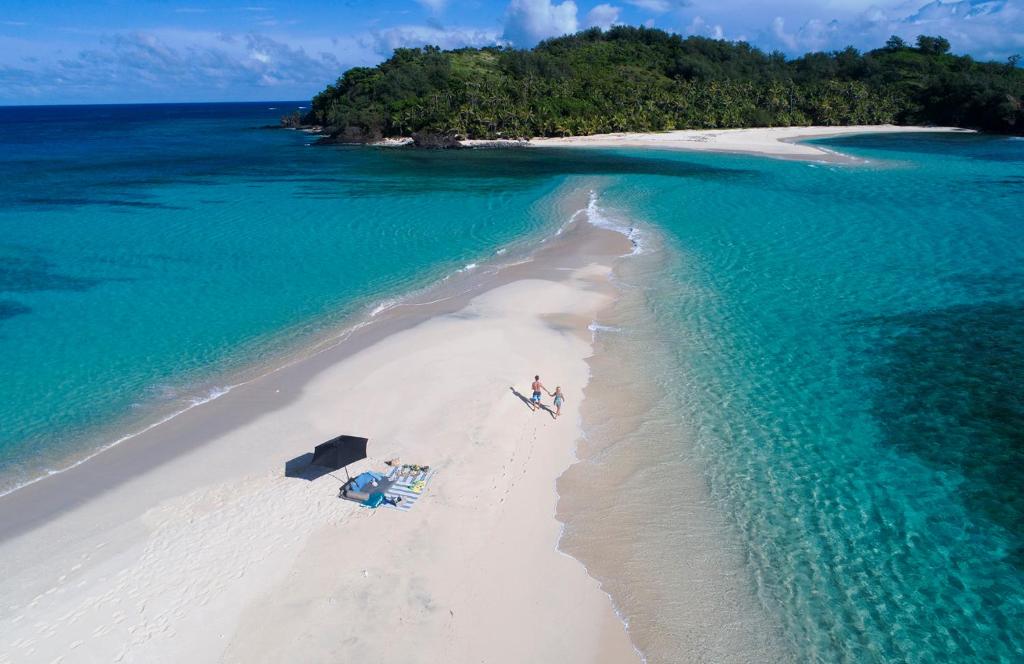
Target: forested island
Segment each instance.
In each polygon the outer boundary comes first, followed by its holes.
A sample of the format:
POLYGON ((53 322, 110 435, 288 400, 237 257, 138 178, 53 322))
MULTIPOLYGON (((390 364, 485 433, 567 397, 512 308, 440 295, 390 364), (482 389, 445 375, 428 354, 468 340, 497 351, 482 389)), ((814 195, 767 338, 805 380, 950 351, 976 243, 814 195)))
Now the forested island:
POLYGON ((444 50, 434 47, 398 49, 380 66, 352 68, 314 98, 308 115, 283 119, 285 123, 315 125, 334 142, 369 142, 396 136, 430 136, 435 145, 439 138, 504 139, 686 129, 816 125, 915 124, 969 127, 988 131, 1019 134, 1024 132, 1024 76, 1016 55, 999 64, 951 54, 949 41, 941 37, 920 36, 913 45, 893 36, 883 47, 863 53, 851 47, 835 52, 814 52, 791 60, 779 52, 766 53, 748 44, 693 36, 684 38, 658 29, 620 26, 604 31, 596 28, 545 41, 528 50, 497 47, 444 50))

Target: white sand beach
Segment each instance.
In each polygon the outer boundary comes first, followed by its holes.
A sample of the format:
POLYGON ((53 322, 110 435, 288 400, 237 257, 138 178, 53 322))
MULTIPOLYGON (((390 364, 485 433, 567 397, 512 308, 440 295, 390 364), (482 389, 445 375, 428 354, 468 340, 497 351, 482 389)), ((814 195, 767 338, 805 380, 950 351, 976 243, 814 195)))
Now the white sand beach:
POLYGON ((529 141, 529 146, 548 147, 570 147, 643 148, 750 154, 791 159, 857 163, 857 159, 802 142, 811 139, 847 135, 878 133, 937 132, 955 132, 970 133, 974 130, 946 127, 928 127, 885 125, 835 127, 823 126, 731 129, 711 130, 684 130, 644 133, 619 133, 557 138, 534 138, 529 141))
POLYGON ((556 479, 572 463, 591 341, 587 325, 612 296, 607 282, 612 258, 629 250, 625 237, 587 226, 575 230, 582 235, 515 269, 453 310, 439 311, 347 350, 328 352, 239 388, 67 472, 0 499, 0 562, 0 662, 335 662, 367 659, 392 662, 626 662, 639 660, 609 598, 580 563, 557 549, 562 526, 556 519, 556 479), (370 458, 350 470, 382 469, 384 460, 398 455, 404 463, 429 464, 437 474, 412 510, 369 509, 337 498, 340 472, 310 481, 285 475, 285 464, 342 432, 370 437, 370 458), (560 384, 567 397, 562 419, 531 410, 509 388, 525 392, 536 371, 551 389, 560 384))

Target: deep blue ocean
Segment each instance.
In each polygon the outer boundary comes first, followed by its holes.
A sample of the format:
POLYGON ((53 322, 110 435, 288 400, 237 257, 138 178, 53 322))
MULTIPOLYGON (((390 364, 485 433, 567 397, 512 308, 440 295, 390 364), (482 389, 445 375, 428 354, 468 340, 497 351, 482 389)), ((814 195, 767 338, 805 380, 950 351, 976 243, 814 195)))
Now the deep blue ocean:
POLYGON ((1024 223, 1024 141, 1002 137, 931 135, 862 136, 826 141, 829 147, 871 159, 864 167, 811 164, 731 155, 557 150, 436 152, 311 146, 306 133, 263 129, 302 102, 0 109, 0 490, 9 489, 224 388, 232 379, 392 297, 550 232, 560 224, 559 192, 599 182, 601 205, 657 234, 671 258, 643 283, 644 296, 671 357, 647 368, 694 436, 678 461, 698 459, 712 496, 740 536, 751 581, 801 662, 1024 662, 1024 223))

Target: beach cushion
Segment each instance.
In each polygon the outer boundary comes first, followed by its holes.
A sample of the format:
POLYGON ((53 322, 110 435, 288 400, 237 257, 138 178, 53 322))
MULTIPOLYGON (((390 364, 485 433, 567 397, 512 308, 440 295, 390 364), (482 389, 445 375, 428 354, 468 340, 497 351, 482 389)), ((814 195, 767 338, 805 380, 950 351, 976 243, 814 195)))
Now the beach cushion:
POLYGON ((383 478, 383 475, 367 471, 362 473, 353 479, 350 489, 356 491, 362 491, 369 487, 372 481, 378 481, 383 478))
POLYGON ((384 494, 380 492, 374 492, 363 502, 367 507, 374 508, 378 507, 382 503, 384 499, 384 494))
POLYGON ((370 494, 365 492, 360 492, 343 489, 340 493, 340 497, 353 501, 361 503, 365 502, 370 496, 370 494))

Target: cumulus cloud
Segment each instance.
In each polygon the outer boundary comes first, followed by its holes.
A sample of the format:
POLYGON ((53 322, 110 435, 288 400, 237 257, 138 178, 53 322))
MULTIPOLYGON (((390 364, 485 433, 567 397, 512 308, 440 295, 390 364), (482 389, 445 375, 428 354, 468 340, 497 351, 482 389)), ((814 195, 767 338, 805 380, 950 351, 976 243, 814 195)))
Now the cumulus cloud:
POLYGON ((826 21, 814 18, 809 20, 800 28, 798 38, 801 47, 807 51, 819 51, 826 50, 840 38, 840 23, 836 20, 826 21))
POLYGON ((323 37, 291 38, 260 33, 229 33, 175 29, 160 29, 87 36, 79 47, 58 51, 43 44, 33 51, 29 43, 0 35, 0 103, 85 102, 244 99, 307 99, 352 66, 375 64, 390 56, 395 48, 435 45, 445 49, 502 44, 499 29, 455 26, 400 25, 373 31, 329 38, 323 37))
POLYGON ((754 44, 765 49, 780 49, 791 55, 812 51, 840 49, 850 45, 863 49, 878 48, 893 33, 912 43, 919 34, 941 35, 949 39, 955 52, 968 53, 983 59, 1003 59, 1011 54, 1024 51, 1024 30, 1012 27, 1024 25, 1023 0, 937 0, 923 1, 881 0, 869 6, 832 4, 826 9, 776 5, 771 8, 738 12, 732 0, 696 0, 700 14, 709 22, 719 20, 730 28, 730 34, 748 34, 754 44))
POLYGON ((934 0, 922 6, 911 16, 907 17, 907 22, 922 22, 962 18, 967 19, 998 14, 1005 11, 1007 3, 1005 0, 968 0, 952 1, 934 0))
MULTIPOLYGON (((336 30, 330 38, 306 22, 294 27, 285 17, 273 28, 254 26, 275 16, 255 5, 235 12, 251 30, 160 28, 131 32, 90 32, 86 29, 54 30, 43 36, 33 34, 18 20, 0 22, 0 103, 18 103, 307 98, 351 66, 376 64, 398 47, 430 44, 450 48, 508 43, 528 47, 540 40, 577 30, 580 23, 605 29, 622 20, 633 23, 642 19, 690 34, 746 40, 766 50, 780 49, 793 56, 809 50, 832 50, 851 45, 861 49, 877 48, 893 33, 912 43, 918 34, 941 35, 949 39, 955 52, 969 53, 977 58, 1003 60, 1013 53, 1024 53, 1024 0, 835 0, 826 4, 806 0, 784 0, 768 5, 726 0, 604 0, 578 18, 577 0, 508 0, 503 19, 496 15, 473 17, 478 26, 444 26, 436 16, 447 7, 444 0, 416 0, 433 13, 427 25, 406 25, 382 15, 375 31, 336 30)), ((172 5, 166 11, 191 25, 219 14, 191 11, 204 5, 181 0, 177 13, 172 5)))
POLYGON ((962 0, 950 2, 935 0, 921 6, 909 16, 896 10, 872 16, 873 21, 864 20, 864 27, 873 28, 878 40, 883 33, 896 34, 912 42, 918 34, 941 35, 950 40, 956 52, 967 52, 982 58, 1002 58, 1024 50, 1024 11, 1019 0, 1012 2, 1005 0, 962 0))
POLYGON ((621 8, 604 3, 596 6, 590 10, 586 16, 586 27, 598 27, 605 31, 619 22, 619 16, 621 8))
POLYGON ((497 30, 468 27, 445 27, 414 25, 407 25, 373 31, 359 40, 360 44, 385 57, 389 56, 394 49, 402 47, 438 46, 443 49, 451 49, 469 46, 477 47, 497 45, 501 40, 497 30))
POLYGON ((721 25, 717 24, 713 25, 708 24, 701 16, 696 15, 684 32, 688 35, 694 35, 708 37, 715 39, 724 39, 724 31, 721 25))
POLYGON ((19 63, 0 63, 0 98, 21 103, 43 100, 57 100, 67 102, 120 100, 125 101, 150 101, 190 99, 260 99, 289 97, 298 98, 307 97, 337 77, 354 60, 367 59, 357 53, 358 47, 348 44, 315 53, 261 34, 232 35, 204 32, 189 33, 166 31, 117 33, 103 37, 72 54, 57 58, 19 63))
MULTIPOLYGON (((837 20, 825 21, 816 18, 808 20, 794 32, 787 32, 785 28, 785 22, 782 17, 776 17, 772 23, 772 32, 778 43, 786 51, 792 53, 800 53, 842 48, 850 44, 837 45, 843 41, 844 37, 840 24, 837 20)), ((880 46, 881 41, 873 45, 880 46)))
POLYGON ((506 11, 503 38, 514 45, 521 46, 531 46, 541 40, 574 32, 578 29, 577 5, 571 0, 565 0, 558 5, 549 0, 511 0, 506 11))
POLYGON ((786 32, 785 27, 785 20, 781 17, 777 16, 772 21, 771 27, 772 33, 779 42, 790 52, 797 50, 797 41, 795 35, 786 32))

